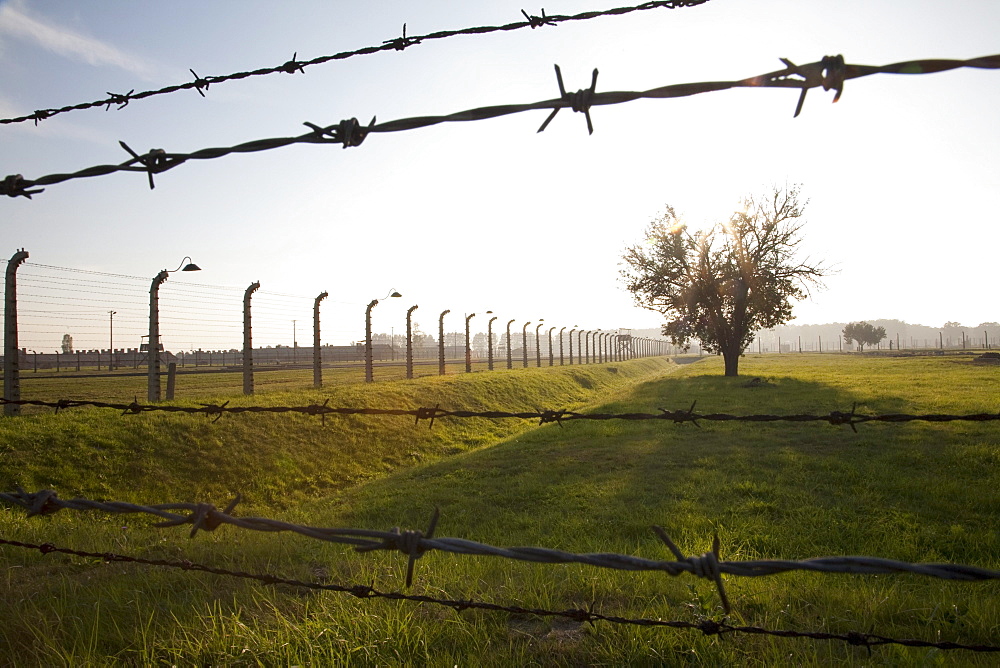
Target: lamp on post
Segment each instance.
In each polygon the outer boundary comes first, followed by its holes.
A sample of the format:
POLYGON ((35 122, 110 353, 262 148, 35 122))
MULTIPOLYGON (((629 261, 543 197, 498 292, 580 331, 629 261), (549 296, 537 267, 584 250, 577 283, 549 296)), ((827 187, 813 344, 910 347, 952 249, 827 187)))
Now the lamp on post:
POLYGON ((574 365, 573 340, 573 333, 578 330, 576 325, 574 328, 570 330, 569 339, 569 355, 570 365, 574 365))
MULTIPOLYGON (((487 340, 488 348, 488 370, 490 371, 494 370, 493 361, 493 352, 492 329, 492 325, 493 321, 497 320, 497 316, 492 316, 488 322, 487 340)), ((487 311, 487 314, 492 314, 492 311, 487 311)))
POLYGON ((184 263, 191 260, 191 256, 186 256, 175 270, 161 270, 153 279, 150 290, 150 304, 148 352, 147 356, 148 364, 148 401, 160 401, 161 390, 160 385, 159 352, 158 291, 163 282, 167 280, 169 274, 179 271, 199 271, 200 267, 192 262, 184 263))
POLYGON ((508 321, 506 328, 506 367, 508 370, 512 369, 512 354, 511 339, 510 326, 515 322, 515 318, 508 321))
POLYGON ((522 331, 522 348, 523 368, 528 368, 527 345, 527 327, 531 324, 531 320, 523 324, 522 331))
POLYGON ((536 367, 541 367, 540 338, 540 329, 544 324, 544 318, 539 320, 539 323, 536 327, 536 335, 535 339, 536 345, 536 367))
MULTIPOLYGON (((379 303, 380 299, 373 299, 368 305, 366 309, 366 326, 365 353, 366 375, 365 382, 369 383, 373 381, 373 366, 372 343, 371 320, 371 310, 379 303)), ((391 298, 389 297, 398 298, 403 296, 393 289, 382 299, 391 298)))
POLYGON ((465 373, 471 373, 471 351, 470 328, 470 320, 477 314, 471 313, 465 317, 465 373))
POLYGON ((567 327, 562 327, 559 332, 560 354, 560 366, 564 365, 564 355, 563 353, 564 345, 563 341, 564 337, 564 332, 567 327))
POLYGON ((450 309, 446 309, 439 315, 439 375, 445 375, 445 351, 444 328, 443 322, 444 320, 444 316, 450 312, 450 309))

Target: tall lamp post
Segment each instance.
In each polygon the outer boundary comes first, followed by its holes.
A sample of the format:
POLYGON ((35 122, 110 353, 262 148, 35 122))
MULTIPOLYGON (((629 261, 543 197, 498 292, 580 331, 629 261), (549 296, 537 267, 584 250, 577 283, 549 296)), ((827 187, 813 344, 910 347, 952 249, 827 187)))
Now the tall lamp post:
POLYGON ((470 321, 476 314, 472 313, 465 317, 465 373, 471 373, 471 351, 470 328, 470 321))
MULTIPOLYGON (((490 371, 494 370, 493 361, 493 352, 492 329, 492 323, 497 320, 497 316, 493 316, 488 322, 487 340, 488 346, 488 370, 490 371)), ((492 311, 487 311, 487 314, 492 314, 492 311)))
POLYGON ((559 332, 560 366, 564 365, 564 332, 567 327, 562 327, 559 332))
POLYGON ((528 349, 527 331, 527 327, 531 324, 531 320, 523 324, 522 331, 522 348, 523 368, 527 368, 528 366, 527 347, 528 349))
POLYGON ((175 270, 161 270, 154 278, 151 285, 150 292, 149 336, 148 345, 148 400, 152 402, 160 400, 161 392, 160 381, 159 332, 158 309, 158 289, 167 279, 169 274, 179 271, 199 271, 200 267, 191 262, 185 265, 185 261, 191 261, 190 256, 186 256, 175 270))
POLYGON ((574 365, 573 340, 573 335, 577 330, 577 326, 574 326, 574 328, 570 330, 569 337, 569 355, 570 365, 574 365))
POLYGON ((508 370, 512 369, 512 352, 511 339, 510 326, 515 322, 515 318, 508 321, 506 328, 506 366, 508 370))
POLYGON ((450 312, 450 309, 446 309, 439 315, 439 375, 445 375, 445 338, 443 321, 444 323, 444 316, 450 312))
POLYGON ((540 338, 540 329, 544 324, 544 318, 539 320, 539 323, 536 327, 535 337, 536 347, 536 367, 541 367, 540 338))
MULTIPOLYGON (((366 309, 366 326, 365 353, 366 375, 365 381, 369 383, 373 382, 373 365, 372 342, 371 319, 371 310, 379 303, 380 299, 373 299, 368 305, 366 309)), ((398 298, 403 296, 393 289, 382 299, 391 298, 389 297, 398 298)))

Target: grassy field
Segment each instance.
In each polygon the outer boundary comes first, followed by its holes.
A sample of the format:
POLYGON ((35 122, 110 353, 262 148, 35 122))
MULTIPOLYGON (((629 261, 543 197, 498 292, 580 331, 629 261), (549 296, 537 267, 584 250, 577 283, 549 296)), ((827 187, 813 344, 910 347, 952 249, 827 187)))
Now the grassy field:
MULTIPOLYGON (((213 424, 203 417, 153 414, 122 417, 113 412, 85 409, 0 421, 0 485, 143 503, 206 501, 222 506, 238 491, 247 499, 237 512, 320 526, 424 528, 434 507, 442 511, 436 534, 502 545, 537 545, 579 552, 615 552, 662 559, 673 558, 649 527, 661 524, 685 553, 702 554, 719 534, 723 559, 794 559, 854 553, 916 562, 944 561, 1000 569, 1000 448, 996 423, 860 424, 858 431, 822 424, 683 424, 613 421, 538 425, 522 421, 441 420, 430 430, 405 418, 314 418, 292 415, 230 415, 213 424)), ((997 656, 889 646, 870 651, 838 642, 739 635, 709 637, 690 631, 568 621, 318 593, 204 574, 119 564, 4 547, 5 591, 0 603, 0 663, 19 665, 328 665, 414 664, 439 665, 995 665, 997 656)), ((859 412, 971 413, 997 411, 999 368, 972 364, 969 358, 892 358, 803 354, 744 358, 741 379, 725 378, 716 357, 680 368, 659 360, 432 378, 233 399, 242 403, 297 404, 331 397, 331 405, 402 406, 511 410, 561 408, 616 412, 687 408, 696 399, 700 412, 777 413, 846 411, 857 401, 859 412), (754 388, 743 384, 754 375, 768 381, 754 388)), ((791 573, 761 578, 727 578, 733 624, 840 633, 851 631, 972 644, 1000 644, 1000 584, 939 581, 912 575, 870 576, 791 573)), ((226 527, 188 539, 185 529, 151 529, 152 518, 64 512, 37 519, 16 509, 0 511, 0 538, 157 558, 184 558, 211 565, 314 581, 404 590, 406 558, 398 553, 356 554, 348 548, 290 535, 253 533, 226 527)), ((590 607, 603 614, 693 621, 723 615, 713 584, 688 576, 610 571, 579 565, 552 566, 430 552, 418 561, 411 594, 555 609, 590 607)))

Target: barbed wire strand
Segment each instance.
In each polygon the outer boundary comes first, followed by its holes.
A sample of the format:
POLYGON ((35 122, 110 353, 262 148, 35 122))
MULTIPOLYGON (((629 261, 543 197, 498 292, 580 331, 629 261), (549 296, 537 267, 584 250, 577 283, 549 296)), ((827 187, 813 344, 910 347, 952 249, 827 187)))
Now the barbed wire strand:
POLYGON ((582 413, 566 410, 540 410, 516 412, 496 411, 448 410, 439 406, 410 408, 330 407, 328 398, 324 403, 301 406, 229 406, 227 402, 220 404, 200 404, 196 406, 141 404, 136 400, 129 403, 120 403, 91 400, 60 399, 55 401, 39 400, 10 400, 0 397, 0 405, 6 404, 55 408, 56 412, 75 407, 92 407, 122 411, 123 416, 151 412, 162 412, 206 415, 216 421, 226 414, 261 413, 294 413, 324 418, 332 415, 413 416, 416 424, 427 419, 431 428, 435 420, 442 418, 530 419, 538 420, 539 424, 590 421, 624 420, 629 421, 666 421, 678 424, 689 423, 699 426, 700 421, 768 423, 786 423, 825 422, 832 425, 848 425, 856 432, 856 425, 871 422, 898 424, 920 421, 940 423, 945 422, 1000 422, 1000 413, 946 414, 868 414, 858 413, 856 403, 849 412, 833 411, 826 414, 755 414, 739 415, 720 413, 695 413, 696 401, 688 409, 670 410, 661 408, 659 413, 582 413))
POLYGON ((535 110, 548 109, 552 111, 537 132, 543 131, 561 108, 568 108, 585 114, 589 132, 594 132, 589 110, 592 106, 618 104, 641 99, 661 99, 687 96, 742 87, 757 88, 795 88, 801 91, 794 115, 799 115, 808 89, 822 86, 824 90, 835 90, 834 103, 840 98, 846 80, 882 73, 909 74, 925 74, 963 68, 1000 69, 1000 54, 964 60, 929 59, 908 61, 879 66, 845 64, 843 56, 828 56, 819 61, 799 66, 786 59, 781 60, 787 66, 780 70, 739 80, 668 85, 643 91, 596 92, 597 69, 593 70, 590 88, 568 94, 564 88, 560 69, 555 66, 561 97, 533 103, 500 105, 476 108, 447 115, 414 117, 379 123, 373 118, 367 126, 362 126, 355 117, 325 127, 306 122, 311 131, 303 135, 255 140, 229 147, 208 148, 189 153, 169 153, 163 149, 153 149, 141 156, 121 140, 119 144, 132 158, 118 165, 98 165, 70 173, 51 174, 34 179, 25 179, 21 174, 13 174, 0 181, 0 195, 30 197, 45 190, 33 187, 55 184, 70 180, 105 175, 121 171, 146 173, 150 189, 155 187, 153 177, 188 161, 220 158, 235 153, 248 153, 269 150, 300 143, 325 144, 341 144, 344 148, 360 146, 369 134, 412 130, 442 123, 485 120, 535 110))
POLYGON ((241 499, 238 494, 223 511, 208 503, 168 503, 149 506, 115 501, 97 501, 81 498, 62 500, 52 489, 29 493, 19 488, 15 493, 0 493, 0 501, 26 509, 29 516, 48 515, 67 509, 82 511, 96 510, 113 513, 148 513, 165 520, 153 526, 160 528, 190 524, 192 539, 199 530, 212 531, 225 524, 248 530, 268 532, 291 532, 323 541, 352 545, 358 553, 382 550, 399 551, 408 556, 406 586, 411 586, 415 562, 428 551, 437 550, 455 554, 499 557, 528 562, 554 564, 574 563, 609 569, 633 571, 659 571, 675 577, 685 572, 710 580, 717 586, 723 608, 727 614, 731 609, 721 576, 725 574, 746 577, 759 577, 794 571, 851 574, 889 574, 908 573, 949 580, 979 581, 1000 579, 1000 571, 965 565, 944 563, 912 563, 867 556, 836 556, 799 560, 720 561, 719 536, 714 537, 712 550, 700 556, 685 556, 661 527, 651 527, 677 560, 665 561, 612 553, 576 553, 540 547, 499 547, 460 538, 433 538, 440 512, 435 509, 426 532, 394 528, 388 531, 348 528, 325 528, 305 526, 268 518, 235 516, 231 514, 241 499))
POLYGON ((200 77, 190 68, 194 81, 136 93, 134 89, 124 94, 106 92, 109 97, 91 102, 70 105, 59 108, 37 110, 30 114, 17 117, 0 119, 0 125, 33 121, 37 125, 39 121, 67 112, 105 106, 106 111, 116 104, 119 111, 125 108, 132 101, 194 88, 203 98, 210 85, 251 77, 282 73, 305 73, 303 68, 338 60, 390 50, 400 51, 423 42, 463 35, 476 35, 546 26, 554 26, 562 22, 586 20, 660 8, 685 8, 704 4, 709 0, 666 0, 649 2, 634 6, 584 12, 574 15, 558 15, 546 16, 543 8, 541 16, 530 15, 520 10, 526 20, 502 25, 472 27, 455 30, 445 30, 417 36, 407 36, 404 22, 402 37, 386 40, 382 44, 301 61, 297 60, 297 51, 290 60, 277 66, 219 76, 200 77))
POLYGON ((999 652, 1000 647, 980 644, 976 645, 947 642, 933 642, 914 639, 901 639, 853 631, 843 634, 824 632, 769 629, 757 626, 737 626, 730 624, 724 619, 720 621, 705 618, 695 622, 690 621, 624 617, 607 615, 588 609, 555 610, 504 605, 466 599, 447 599, 396 592, 382 592, 368 585, 348 585, 308 582, 265 574, 237 571, 209 566, 186 560, 167 560, 142 558, 108 552, 98 553, 59 547, 50 543, 36 544, 0 538, 0 544, 35 550, 44 555, 55 553, 98 559, 108 562, 133 563, 201 572, 252 580, 271 585, 282 585, 313 590, 346 593, 361 599, 377 598, 391 600, 433 604, 452 608, 458 613, 468 609, 474 609, 523 615, 527 614, 544 617, 563 617, 582 623, 603 621, 616 624, 698 630, 707 636, 731 633, 741 633, 789 638, 806 638, 818 640, 839 640, 855 646, 870 648, 891 644, 921 648, 934 648, 942 650, 965 650, 979 652, 999 652))

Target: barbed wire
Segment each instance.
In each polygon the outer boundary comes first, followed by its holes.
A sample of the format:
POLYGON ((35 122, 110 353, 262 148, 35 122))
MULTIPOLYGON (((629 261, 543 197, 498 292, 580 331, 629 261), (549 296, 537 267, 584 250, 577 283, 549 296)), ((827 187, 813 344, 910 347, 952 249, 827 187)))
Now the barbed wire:
POLYGON ((98 553, 59 547, 50 543, 36 544, 0 538, 0 544, 36 550, 45 555, 52 553, 99 559, 108 562, 133 563, 201 572, 252 580, 272 585, 282 585, 313 590, 346 593, 361 599, 383 599, 440 605, 454 609, 458 613, 470 609, 547 617, 562 617, 582 623, 601 621, 617 624, 699 630, 706 636, 741 633, 789 638, 806 638, 818 640, 837 640, 868 648, 894 644, 912 647, 983 652, 999 652, 1000 647, 980 644, 975 645, 950 642, 935 642, 912 639, 901 639, 853 631, 843 634, 811 631, 777 630, 754 626, 737 626, 730 624, 724 619, 720 621, 706 618, 695 621, 634 618, 607 615, 588 609, 575 608, 559 610, 504 605, 466 599, 447 599, 396 592, 383 592, 368 585, 348 585, 309 582, 264 574, 218 568, 186 560, 165 560, 136 557, 108 552, 98 553))
POLYGON ((37 110, 30 114, 17 117, 0 119, 0 125, 33 121, 37 125, 39 121, 67 112, 91 108, 104 107, 107 112, 115 104, 120 112, 132 101, 194 88, 203 98, 210 85, 251 77, 282 73, 290 74, 305 73, 304 68, 332 61, 393 50, 400 51, 423 42, 463 35, 476 35, 546 26, 555 26, 562 22, 588 20, 606 16, 619 15, 660 8, 670 9, 692 7, 703 4, 710 0, 664 0, 647 2, 634 6, 621 7, 605 10, 594 10, 572 15, 546 15, 543 8, 539 17, 520 11, 526 20, 502 25, 470 27, 461 29, 439 31, 423 35, 407 36, 404 22, 402 37, 386 40, 381 44, 300 61, 296 52, 290 60, 277 66, 219 76, 199 77, 193 69, 189 69, 195 80, 180 84, 136 93, 134 89, 122 94, 107 92, 108 98, 56 108, 37 110))
POLYGON ((666 421, 678 424, 689 423, 699 426, 700 421, 768 423, 785 422, 790 423, 823 422, 833 425, 848 425, 857 433, 856 425, 871 422, 899 424, 917 421, 934 422, 1000 422, 1000 413, 946 414, 907 414, 903 413, 873 414, 858 413, 856 403, 849 412, 833 411, 826 414, 753 414, 739 415, 720 413, 695 413, 696 401, 687 409, 675 410, 659 409, 659 413, 630 412, 626 413, 582 413, 568 410, 498 411, 447 410, 439 406, 411 408, 335 407, 329 405, 329 398, 325 403, 302 406, 229 406, 228 401, 221 404, 200 404, 196 406, 141 404, 137 400, 127 403, 64 399, 54 401, 40 400, 10 400, 0 397, 0 405, 6 404, 55 408, 56 412, 75 407, 92 407, 122 411, 123 416, 151 412, 162 412, 206 415, 216 421, 226 414, 259 413, 294 413, 321 417, 324 422, 327 415, 409 416, 415 417, 415 424, 428 419, 430 428, 438 418, 456 418, 519 419, 538 420, 539 424, 590 421, 624 420, 629 421, 666 421))
POLYGON ((742 87, 757 88, 795 88, 801 90, 794 116, 798 116, 809 88, 835 89, 834 103, 840 98, 846 80, 882 73, 924 74, 963 68, 1000 69, 1000 54, 964 60, 928 59, 907 61, 881 66, 845 64, 843 56, 827 56, 819 61, 799 66, 786 59, 780 59, 787 66, 780 70, 739 80, 677 84, 640 91, 596 92, 597 69, 593 70, 590 88, 568 93, 565 89, 559 67, 555 68, 561 97, 532 103, 500 105, 476 108, 446 115, 413 117, 378 123, 375 116, 367 126, 362 126, 355 117, 329 126, 320 126, 306 121, 311 132, 298 136, 261 139, 227 147, 201 149, 192 153, 169 153, 163 149, 153 149, 141 156, 122 141, 118 143, 132 158, 118 165, 98 165, 70 173, 51 174, 34 179, 25 179, 21 174, 13 174, 0 181, 0 195, 30 197, 45 190, 33 187, 55 184, 70 180, 105 175, 121 171, 146 173, 150 189, 155 187, 153 177, 188 161, 220 158, 235 153, 248 153, 275 149, 298 143, 325 144, 341 144, 344 148, 360 146, 369 134, 412 130, 442 123, 485 120, 535 110, 550 109, 551 113, 537 131, 542 132, 562 108, 570 108, 585 115, 589 132, 594 132, 589 110, 592 106, 619 104, 641 99, 660 99, 681 97, 742 87))
POLYGON ((149 506, 115 501, 97 501, 81 498, 62 500, 52 489, 29 493, 19 488, 15 493, 0 493, 0 501, 27 509, 29 517, 52 514, 64 509, 83 511, 96 510, 121 514, 139 513, 150 514, 165 520, 153 526, 162 528, 191 524, 191 538, 200 530, 212 531, 225 524, 248 530, 268 532, 291 532, 324 541, 352 545, 358 553, 384 550, 399 551, 408 556, 406 586, 411 586, 415 562, 428 551, 437 550, 455 554, 499 557, 521 561, 552 564, 574 563, 615 570, 663 572, 672 576, 688 573, 712 581, 717 587, 723 609, 728 613, 732 610, 721 576, 725 574, 747 577, 759 577, 794 571, 859 574, 885 574, 908 573, 950 580, 977 581, 1000 579, 1000 571, 965 565, 942 563, 912 563, 867 556, 837 556, 798 560, 720 561, 719 538, 715 536, 711 551, 699 556, 685 556, 662 527, 652 526, 653 530, 675 557, 677 561, 665 561, 612 553, 576 553, 541 547, 499 547, 460 538, 433 538, 440 512, 435 509, 426 532, 394 528, 388 531, 348 528, 323 528, 306 526, 262 517, 237 517, 231 514, 241 500, 239 495, 222 511, 207 503, 168 503, 149 506))

